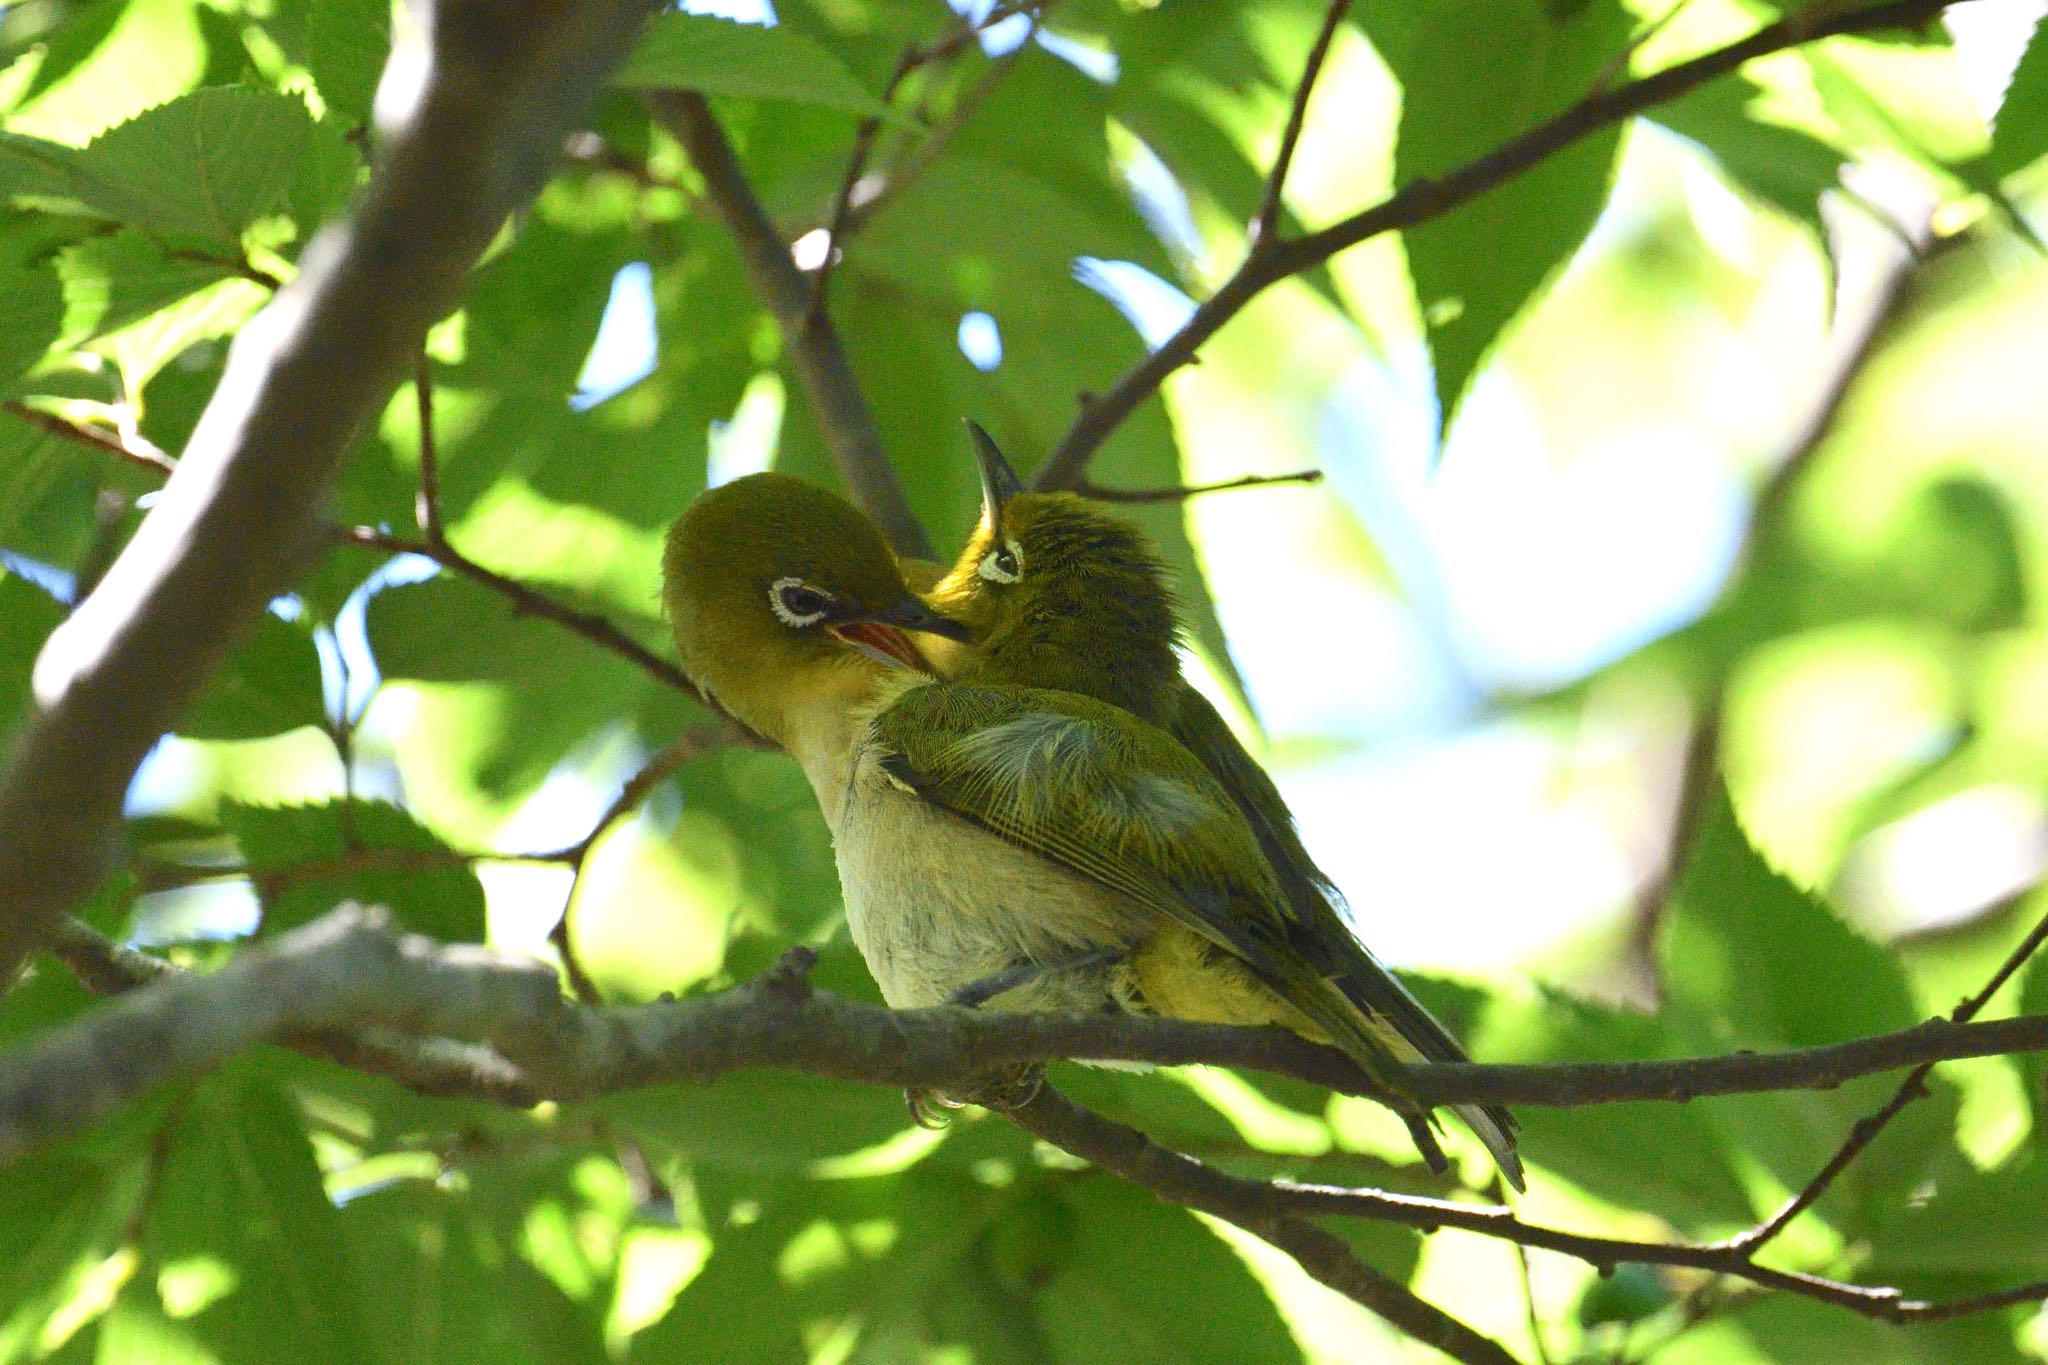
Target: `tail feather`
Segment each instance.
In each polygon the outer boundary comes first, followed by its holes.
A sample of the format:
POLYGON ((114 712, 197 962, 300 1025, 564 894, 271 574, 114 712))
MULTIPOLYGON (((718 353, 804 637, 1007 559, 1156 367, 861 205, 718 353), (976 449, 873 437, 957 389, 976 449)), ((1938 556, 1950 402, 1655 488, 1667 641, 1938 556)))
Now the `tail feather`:
MULTIPOLYGON (((1400 1061, 1459 1062, 1469 1060, 1454 1036, 1389 972, 1362 945, 1358 946, 1365 970, 1349 972, 1333 983, 1349 1005, 1363 1016, 1379 1048, 1400 1061)), ((1449 1106, 1480 1140, 1510 1186, 1519 1193, 1525 1191, 1525 1178, 1514 1135, 1518 1125, 1508 1110, 1498 1105, 1461 1104, 1449 1106)), ((1410 1119, 1411 1133, 1417 1125, 1410 1119)))
POLYGON ((1450 1107, 1483 1143, 1506 1182, 1519 1194, 1526 1190, 1524 1173, 1513 1134, 1517 1126, 1511 1115, 1503 1107, 1466 1104, 1450 1107))

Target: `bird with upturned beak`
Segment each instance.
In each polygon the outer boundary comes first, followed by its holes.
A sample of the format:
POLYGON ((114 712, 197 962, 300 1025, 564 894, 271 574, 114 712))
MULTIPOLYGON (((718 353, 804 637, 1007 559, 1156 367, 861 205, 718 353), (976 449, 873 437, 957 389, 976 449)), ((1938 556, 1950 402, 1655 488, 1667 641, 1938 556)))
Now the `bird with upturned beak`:
MULTIPOLYGON (((1200 764, 1250 831, 1281 892, 1278 904, 1243 899, 1222 905, 1209 936, 1212 951, 1235 956, 1263 986, 1294 1005, 1314 1026, 1296 1030, 1339 1045, 1388 1091, 1426 1160, 1444 1164, 1426 1109, 1405 1098, 1397 1062, 1469 1060, 1455 1038, 1359 940, 1341 895, 1311 857, 1279 790, 1207 699, 1183 677, 1176 648, 1180 634, 1165 569, 1138 526, 1072 493, 1029 493, 987 431, 968 423, 984 496, 982 516, 955 565, 926 592, 933 605, 970 628, 968 645, 936 645, 933 656, 947 676, 974 683, 1051 688, 1107 702, 1171 735, 1200 764)), ((1218 991, 1227 974, 1187 971, 1151 983, 1145 997, 1163 1013, 1229 1023, 1291 1022, 1253 1005, 1237 982, 1218 991)), ((1524 1186, 1512 1116, 1501 1106, 1459 1105, 1452 1108, 1480 1139, 1510 1184, 1524 1186)))

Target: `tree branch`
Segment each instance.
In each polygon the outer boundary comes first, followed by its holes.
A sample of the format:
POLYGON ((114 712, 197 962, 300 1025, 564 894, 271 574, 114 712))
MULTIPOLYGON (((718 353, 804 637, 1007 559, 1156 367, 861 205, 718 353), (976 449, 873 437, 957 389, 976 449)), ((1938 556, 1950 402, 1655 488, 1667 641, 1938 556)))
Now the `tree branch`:
POLYGON ((1441 216, 1525 172, 1583 139, 1738 69, 1748 61, 1823 38, 1928 23, 1957 0, 1892 0, 1857 8, 1816 7, 1758 29, 1748 37, 1646 77, 1609 89, 1597 89, 1548 121, 1440 177, 1410 182, 1377 204, 1321 230, 1283 241, 1255 244, 1238 270, 1164 343, 1131 368, 1106 392, 1087 400, 1064 437, 1032 477, 1033 488, 1072 488, 1107 437, 1174 372, 1192 361, 1199 347, 1269 285, 1324 263, 1339 252, 1384 233, 1411 228, 1441 216))
MULTIPOLYGON (((345 907, 299 930, 249 946, 211 976, 189 974, 67 922, 55 950, 92 988, 126 995, 0 1058, 0 1164, 83 1126, 145 1090, 212 1066, 266 1038, 435 1094, 513 1105, 584 1100, 648 1084, 712 1080, 745 1068, 784 1067, 826 1077, 898 1086, 967 1090, 1003 1069, 1072 1055, 1173 1065, 1201 1062, 1266 1070, 1361 1094, 1371 1088, 1340 1054, 1280 1029, 1242 1029, 1130 1016, 1009 1014, 956 1009, 893 1011, 813 993, 798 955, 750 986, 687 1001, 591 1009, 564 1000, 552 969, 539 962, 394 932, 386 913, 345 907)), ((1756 1239, 1699 1245, 1601 1237, 1525 1222, 1506 1208, 1285 1181, 1263 1184, 1225 1175, 1058 1100, 1040 1098, 1012 1115, 1036 1134, 1160 1193, 1246 1227, 1300 1259, 1311 1273, 1435 1343, 1403 1316, 1435 1311, 1387 1297, 1385 1285, 1302 1217, 1341 1216, 1396 1222, 1425 1231, 1452 1228, 1574 1256, 1604 1271, 1625 1262, 1708 1270, 1890 1322, 1934 1321, 2048 1296, 2048 1285, 2020 1286, 1945 1304, 1907 1300, 1896 1291, 1755 1264, 1756 1239)), ((1429 1102, 1587 1103, 1821 1085, 1922 1060, 2048 1048, 2048 1015, 1984 1023, 1943 1021, 1834 1047, 1656 1063, 1522 1066, 1416 1065, 1407 1073, 1415 1094, 1429 1102)), ((1971 999, 1981 1009, 2007 973, 1971 999)))
POLYGON ((1243 1228, 1290 1255, 1315 1279, 1366 1307, 1403 1332, 1458 1361, 1476 1365, 1516 1365, 1515 1358, 1497 1344, 1364 1263, 1340 1238, 1311 1223, 1278 1210, 1270 1186, 1224 1173, 1158 1145, 1133 1128, 1095 1115, 1043 1085, 1028 1103, 1006 1112, 1006 1117, 1039 1139, 1149 1190, 1169 1202, 1187 1206, 1243 1228))
POLYGON ((108 453, 160 477, 167 476, 175 471, 176 462, 156 447, 126 441, 116 434, 73 422, 55 414, 31 406, 17 399, 0 403, 0 409, 17 418, 48 433, 80 445, 108 453))
MULTIPOLYGON (((1928 1093, 1925 1083, 1935 1064, 1928 1060, 1913 1068, 1882 1107, 1858 1121, 1842 1144, 1811 1180, 1768 1219, 1727 1243, 1746 1259, 1784 1230, 1793 1219, 1817 1202, 1839 1177, 1899 1113, 1914 1100, 1928 1093)), ((2007 956, 1982 988, 1960 1003, 1950 1017, 1955 1024, 1969 1024, 2048 938, 2048 915, 2044 917, 2007 956)))
POLYGON ((878 523, 899 555, 931 560, 931 542, 913 514, 886 455, 877 426, 839 339, 824 314, 811 312, 810 289, 748 183, 738 158, 703 95, 684 91, 654 91, 645 97, 653 116, 679 140, 705 182, 707 197, 735 238, 743 265, 758 296, 778 323, 789 359, 850 495, 878 523))
POLYGON ((1307 107, 1336 30, 1350 7, 1351 0, 1332 0, 1306 58, 1303 74, 1297 83, 1273 167, 1267 177, 1262 202, 1251 226, 1250 243, 1255 251, 1261 243, 1272 241, 1278 229, 1284 187, 1305 121, 1307 107))
POLYGON ((317 235, 302 254, 300 274, 238 336, 225 375, 156 506, 92 595, 52 636, 37 662, 34 692, 43 709, 23 728, 0 775, 0 980, 63 908, 88 892, 113 860, 122 800, 137 765, 272 598, 290 586, 315 535, 317 505, 352 438, 381 409, 411 363, 428 326, 454 304, 467 271, 510 212, 534 190, 565 130, 637 33, 650 8, 643 0, 593 0, 585 4, 499 5, 443 0, 422 6, 423 34, 401 53, 415 98, 395 120, 382 161, 351 217, 317 235))
POLYGON ((679 666, 649 649, 605 617, 573 608, 522 582, 499 573, 471 559, 446 542, 403 537, 375 528, 362 526, 336 527, 331 532, 339 541, 394 554, 414 554, 425 557, 507 599, 521 612, 552 621, 631 663, 661 683, 695 696, 702 696, 679 666))
POLYGON ((833 243, 836 248, 856 234, 888 203, 914 183, 938 158, 983 103, 1029 51, 1056 0, 1043 0, 1039 3, 995 7, 968 36, 1020 14, 1027 16, 1030 28, 1021 41, 993 61, 980 79, 957 99, 944 122, 932 127, 916 145, 885 173, 873 193, 851 205, 841 233, 835 233, 833 243))
MULTIPOLYGON (((375 527, 330 525, 325 530, 334 541, 393 554, 412 554, 424 557, 507 599, 520 611, 558 624, 638 667, 660 683, 701 698, 697 688, 675 664, 654 653, 604 617, 563 605, 536 588, 473 561, 450 543, 441 529, 414 540, 375 527)), ((79 445, 105 450, 156 474, 167 474, 176 464, 117 438, 34 409, 24 409, 24 418, 79 445)), ((428 425, 423 423, 422 486, 416 511, 438 528, 440 524, 438 476, 425 473, 434 457, 426 451, 428 425)), ((735 741, 758 742, 728 722, 735 741)), ((422 416, 430 423, 431 415, 423 406, 422 416)))
POLYGON ((544 857, 549 861, 564 863, 573 869, 570 887, 564 899, 561 915, 547 936, 561 960, 572 993, 579 1002, 589 1005, 602 1004, 602 994, 584 969, 572 941, 570 918, 594 846, 613 825, 637 808, 659 784, 696 757, 719 745, 732 742, 731 731, 707 727, 686 732, 650 759, 626 783, 580 842, 544 857))
MULTIPOLYGON (((328 934, 309 945, 294 934, 252 945, 211 981, 238 967, 243 957, 330 951, 329 939, 343 939, 360 961, 366 952, 356 941, 374 940, 382 976, 350 984, 351 995, 301 995, 284 1023, 310 1027, 367 1023, 487 1041, 530 1070, 543 1096, 570 1101, 642 1083, 711 1080, 744 1068, 785 1067, 833 1078, 896 1086, 959 1087, 1006 1067, 1076 1056, 1171 1065, 1210 1064, 1272 1072, 1351 1094, 1374 1095, 1374 1086, 1341 1053, 1279 1028, 1245 1028, 1136 1016, 1028 1014, 941 1008, 898 1012, 808 991, 778 994, 743 988, 691 1000, 586 1010, 554 997, 546 1010, 533 1005, 525 977, 546 970, 536 962, 394 933, 380 916, 349 909, 322 919, 328 934), (446 974, 429 969, 459 963, 471 987, 498 974, 509 983, 488 1009, 464 996, 468 1030, 447 1025, 446 974)), ((1541 1107, 1689 1100, 1698 1097, 1834 1086, 1851 1079, 1935 1061, 2048 1050, 2048 1014, 1981 1022, 1932 1020, 1910 1029, 1822 1047, 1659 1061, 1522 1065, 1418 1064, 1406 1068, 1407 1086, 1427 1104, 1501 1103, 1541 1107)), ((0 1086, 0 1127, 5 1127, 8 1088, 36 1070, 16 1053, 0 1086)), ((276 1022, 266 1013, 236 1026, 249 1038, 265 1036, 276 1022)), ((66 1027, 90 1031, 96 1015, 66 1027)), ((166 1076, 186 1065, 166 1056, 166 1076)))
POLYGON ((1100 486, 1084 478, 1075 485, 1074 491, 1088 498, 1109 503, 1136 504, 1179 501, 1206 494, 1280 485, 1312 485, 1322 482, 1324 475, 1320 469, 1310 469, 1276 475, 1253 474, 1214 483, 1152 489, 1122 489, 1100 486))

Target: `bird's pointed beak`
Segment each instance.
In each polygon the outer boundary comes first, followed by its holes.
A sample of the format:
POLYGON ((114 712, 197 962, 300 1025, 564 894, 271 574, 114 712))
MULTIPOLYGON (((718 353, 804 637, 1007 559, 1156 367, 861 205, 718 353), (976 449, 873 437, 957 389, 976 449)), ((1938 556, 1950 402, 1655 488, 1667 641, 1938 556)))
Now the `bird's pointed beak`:
POLYGON ((1025 491, 1021 481, 995 442, 981 425, 970 419, 966 423, 971 435, 983 493, 983 518, 992 529, 1000 528, 1002 508, 1014 496, 1025 491))
POLYGON ((911 631, 933 634, 965 644, 970 639, 965 625, 944 616, 908 591, 891 605, 836 621, 827 628, 831 634, 851 647, 883 663, 931 673, 932 667, 904 632, 911 631))

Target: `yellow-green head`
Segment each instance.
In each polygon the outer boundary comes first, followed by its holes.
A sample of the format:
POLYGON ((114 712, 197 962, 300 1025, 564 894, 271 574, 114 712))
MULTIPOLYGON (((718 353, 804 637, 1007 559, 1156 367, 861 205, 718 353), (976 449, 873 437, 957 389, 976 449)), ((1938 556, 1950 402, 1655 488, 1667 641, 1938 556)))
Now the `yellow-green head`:
POLYGON ((978 425, 970 423, 983 484, 984 512, 959 560, 928 594, 935 605, 970 629, 977 657, 964 676, 1066 690, 1092 696, 1154 721, 1181 682, 1176 647, 1178 629, 1173 599, 1158 555, 1140 528, 1069 493, 1027 493, 994 442, 978 425))
POLYGON ((923 631, 958 639, 966 633, 913 595, 891 550, 872 520, 834 494, 785 475, 762 473, 732 481, 698 497, 671 526, 664 553, 664 601, 685 673, 737 718, 777 743, 785 743, 788 717, 807 697, 852 685, 862 674, 883 666, 925 669, 928 665, 905 631, 923 631))

